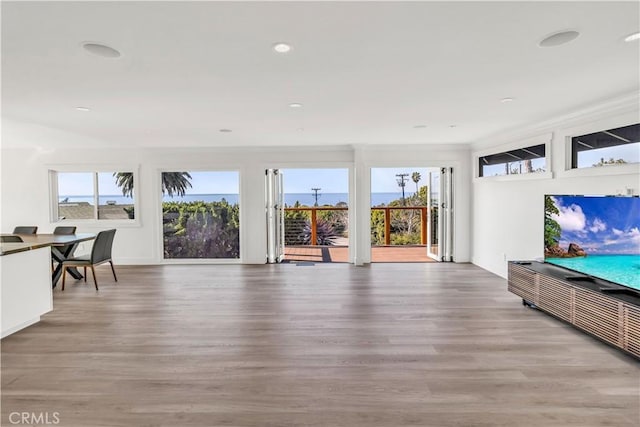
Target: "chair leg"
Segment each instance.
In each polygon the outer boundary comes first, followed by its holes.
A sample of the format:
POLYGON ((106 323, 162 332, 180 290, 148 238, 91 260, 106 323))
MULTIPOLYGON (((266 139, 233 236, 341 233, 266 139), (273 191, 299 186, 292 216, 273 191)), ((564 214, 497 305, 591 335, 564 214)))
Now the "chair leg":
POLYGON ((110 265, 111 267, 115 282, 117 282, 117 279, 115 271, 114 266, 111 260, 109 260, 110 265))
POLYGON ((66 268, 63 267, 62 280, 62 284, 61 291, 64 291, 65 286, 66 274, 66 268))
POLYGON ((94 267, 93 265, 90 266, 92 271, 95 287, 97 291, 98 289, 99 291, 98 286, 97 279, 94 267))
POLYGON ((84 282, 87 282, 87 268, 85 265, 83 268, 84 282))

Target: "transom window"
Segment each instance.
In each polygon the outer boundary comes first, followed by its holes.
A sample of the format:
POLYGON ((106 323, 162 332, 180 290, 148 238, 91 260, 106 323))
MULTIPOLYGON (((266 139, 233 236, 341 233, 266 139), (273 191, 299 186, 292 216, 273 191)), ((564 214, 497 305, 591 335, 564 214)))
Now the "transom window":
POLYGON ((515 149, 507 151, 479 157, 479 176, 482 177, 512 175, 524 174, 542 172, 546 171, 546 152, 545 144, 538 145, 515 149))
POLYGON ((640 163, 640 124, 633 124, 631 125, 592 133, 573 137, 571 141, 572 160, 571 165, 572 169, 581 168, 601 167, 631 163, 640 163))

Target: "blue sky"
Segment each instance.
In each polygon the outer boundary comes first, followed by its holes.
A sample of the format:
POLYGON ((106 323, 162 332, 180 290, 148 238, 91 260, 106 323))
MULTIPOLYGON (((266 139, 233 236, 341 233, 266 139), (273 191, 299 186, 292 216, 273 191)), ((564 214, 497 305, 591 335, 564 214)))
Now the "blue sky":
POLYGON ((632 144, 628 144, 591 150, 579 152, 578 155, 578 167, 590 167, 599 162, 603 158, 608 161, 611 158, 624 160, 628 163, 640 163, 640 143, 634 143, 632 144))
POLYGON ((562 232, 561 238, 559 243, 562 248, 566 249, 570 243, 577 243, 589 254, 640 254, 640 197, 590 197, 568 196, 552 196, 560 213, 553 218, 560 224, 562 232))
MULTIPOLYGON (((284 176, 285 193, 311 193, 311 188, 320 187, 322 193, 348 193, 349 181, 347 168, 323 169, 282 169, 284 176)), ((186 194, 239 194, 239 171, 190 171, 192 188, 187 189, 186 194)), ((409 173, 409 179, 405 188, 406 194, 414 194, 416 185, 410 179, 410 175, 414 172, 418 172, 422 175, 418 186, 428 185, 428 171, 437 171, 437 168, 372 168, 371 173, 371 191, 377 193, 402 193, 396 181, 396 174, 409 173)), ((75 195, 93 195, 93 173, 66 173, 60 172, 58 176, 59 192, 60 196, 75 195)), ((101 195, 121 195, 121 189, 115 185, 115 180, 111 172, 99 173, 99 191, 101 195)))
MULTIPOLYGON (((59 195, 93 195, 93 173, 67 173, 59 172, 57 176, 58 183, 59 195)), ((113 194, 121 194, 121 190, 119 192, 113 194)))
MULTIPOLYGON (((306 193, 311 192, 311 188, 322 188, 321 192, 328 193, 348 193, 348 169, 283 169, 285 193, 306 193)), ((371 172, 371 187, 372 192, 383 193, 402 192, 396 181, 396 174, 405 173, 419 172, 422 178, 418 186, 427 185, 428 175, 429 168, 373 168, 371 172)), ((415 184, 410 179, 406 185, 405 190, 407 194, 411 194, 415 192, 415 184)))
MULTIPOLYGON (((93 185, 93 173, 77 173, 73 172, 69 173, 61 172, 58 175, 58 183, 59 195, 63 196, 76 195, 92 196, 94 192, 93 185)), ((102 172, 98 174, 98 186, 100 195, 122 195, 122 191, 115 183, 115 178, 112 172, 102 172)))
MULTIPOLYGON (((235 171, 216 171, 214 172, 190 172, 192 188, 187 189, 187 194, 235 194, 239 193, 239 173, 235 171)), ((58 186, 60 195, 93 195, 93 173, 66 173, 60 172, 58 175, 58 186)), ((104 195, 122 195, 122 191, 115 183, 115 178, 111 172, 98 173, 99 194, 104 195)))
POLYGON ((416 190, 416 184, 410 179, 413 172, 417 172, 421 174, 421 179, 418 183, 419 188, 428 184, 429 171, 438 171, 438 168, 371 168, 371 193, 391 193, 396 192, 401 194, 401 188, 398 184, 396 174, 409 174, 407 183, 406 181, 405 192, 407 194, 414 194, 416 190))
POLYGON ((192 188, 187 189, 186 194, 239 194, 239 172, 235 171, 190 171, 192 188))
POLYGON ((321 193, 348 193, 349 184, 348 169, 344 168, 336 169, 317 169, 280 169, 284 175, 284 192, 289 194, 292 193, 310 193, 312 188, 321 188, 321 193))

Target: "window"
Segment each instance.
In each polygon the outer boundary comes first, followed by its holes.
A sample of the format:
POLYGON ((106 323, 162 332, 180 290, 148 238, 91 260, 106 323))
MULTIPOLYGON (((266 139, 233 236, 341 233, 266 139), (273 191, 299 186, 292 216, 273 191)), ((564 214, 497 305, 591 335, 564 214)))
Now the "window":
POLYGON ((134 204, 134 172, 73 172, 51 171, 53 192, 52 203, 54 210, 53 220, 135 220, 134 204))
POLYGON ((163 251, 164 259, 240 259, 239 177, 239 173, 235 171, 178 171, 174 172, 161 172, 162 194, 163 251))
POLYGON ((572 161, 571 164, 572 169, 598 167, 640 162, 640 124, 634 124, 632 125, 606 130, 584 135, 572 137, 571 142, 572 161))
POLYGON ((546 171, 546 144, 537 145, 515 149, 503 152, 479 157, 479 169, 479 177, 499 176, 525 174, 542 172, 546 171))

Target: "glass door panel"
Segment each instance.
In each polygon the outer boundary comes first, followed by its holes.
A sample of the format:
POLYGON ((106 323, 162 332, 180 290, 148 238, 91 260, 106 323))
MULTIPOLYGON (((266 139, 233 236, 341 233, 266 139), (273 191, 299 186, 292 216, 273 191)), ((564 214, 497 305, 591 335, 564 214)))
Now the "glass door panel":
POLYGON ((428 242, 427 249, 429 257, 441 261, 453 261, 453 168, 448 167, 429 173, 429 189, 428 204, 429 215, 428 242))
POLYGON ((441 232, 441 225, 439 220, 440 196, 440 187, 441 177, 439 172, 429 172, 428 201, 428 211, 429 215, 427 236, 427 250, 428 256, 436 260, 440 261, 440 251, 439 244, 441 232))

